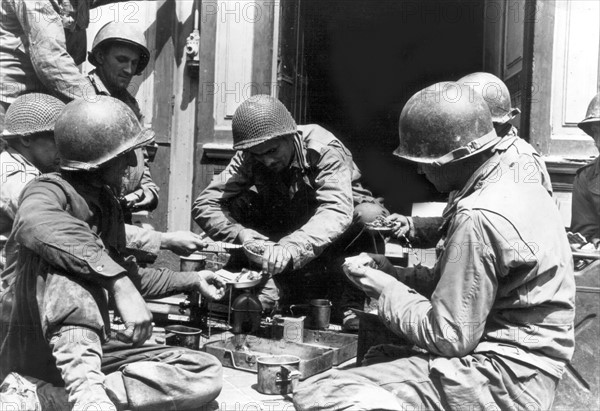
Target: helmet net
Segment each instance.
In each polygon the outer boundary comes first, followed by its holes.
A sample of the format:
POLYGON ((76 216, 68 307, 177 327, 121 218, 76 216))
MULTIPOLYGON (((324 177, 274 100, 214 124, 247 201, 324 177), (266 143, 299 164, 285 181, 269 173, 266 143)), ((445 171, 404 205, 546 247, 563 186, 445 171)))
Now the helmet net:
POLYGON ((296 123, 287 109, 280 101, 270 96, 264 95, 258 95, 250 98, 240 105, 234 115, 232 122, 232 127, 234 142, 234 149, 239 150, 249 148, 276 137, 295 133, 297 129, 296 123))
POLYGON ((53 130, 56 120, 65 106, 63 102, 52 96, 39 93, 31 93, 19 97, 10 105, 5 117, 5 136, 25 136, 53 130))

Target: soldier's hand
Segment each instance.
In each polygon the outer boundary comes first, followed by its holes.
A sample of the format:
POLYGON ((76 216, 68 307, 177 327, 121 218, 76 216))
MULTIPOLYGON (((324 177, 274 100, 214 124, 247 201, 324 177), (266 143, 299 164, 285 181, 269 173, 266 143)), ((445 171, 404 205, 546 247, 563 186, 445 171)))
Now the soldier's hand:
POLYGON ((219 300, 224 297, 226 290, 226 284, 218 275, 213 272, 207 270, 203 270, 198 272, 198 278, 197 283, 193 286, 205 297, 214 300, 219 300))
POLYGON ((137 202, 139 202, 143 194, 142 190, 137 190, 133 192, 128 194, 123 197, 122 196, 122 200, 125 204, 126 209, 132 209, 137 202))
POLYGON ((178 231, 174 232, 161 233, 161 249, 167 249, 178 255, 186 256, 196 251, 206 248, 208 244, 201 236, 189 231, 178 231))
POLYGON ((117 337, 121 342, 132 343, 134 347, 141 346, 152 334, 152 315, 139 292, 131 281, 128 276, 120 276, 115 279, 110 281, 109 290, 113 295, 117 309, 124 323, 126 328, 118 333, 117 337))
POLYGON ((269 238, 252 229, 246 228, 239 232, 237 239, 238 239, 239 243, 243 244, 249 241, 264 240, 264 241, 269 240, 269 238))
POLYGON ((409 220, 406 216, 398 214, 392 214, 386 218, 386 221, 394 224, 392 231, 392 237, 397 239, 401 238, 409 232, 410 228, 409 220))
POLYGON ((139 198, 139 200, 134 203, 131 208, 132 211, 151 210, 155 208, 158 203, 158 198, 156 193, 148 188, 142 187, 142 194, 139 198))
POLYGON ((291 261, 293 257, 291 252, 293 247, 288 247, 276 244, 272 246, 267 246, 263 254, 263 260, 262 271, 272 276, 281 273, 291 261))
POLYGON ((366 253, 362 253, 358 255, 346 258, 344 263, 342 266, 343 270, 346 271, 346 267, 359 266, 370 267, 378 270, 395 277, 397 276, 396 270, 392 264, 385 256, 380 254, 366 253))
POLYGON ((351 282, 353 283, 365 292, 370 298, 378 299, 383 291, 385 289, 397 281, 395 278, 379 270, 363 265, 356 265, 351 263, 349 264, 344 264, 344 271, 351 282))

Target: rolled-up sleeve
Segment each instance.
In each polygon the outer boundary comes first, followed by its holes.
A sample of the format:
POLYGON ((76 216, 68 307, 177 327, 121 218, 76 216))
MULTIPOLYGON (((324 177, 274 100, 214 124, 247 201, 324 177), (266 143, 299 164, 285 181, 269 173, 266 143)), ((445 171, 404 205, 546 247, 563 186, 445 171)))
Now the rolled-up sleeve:
POLYGON ((318 205, 315 213, 306 224, 299 229, 284 237, 279 241, 281 245, 295 249, 293 255, 297 256, 293 261, 294 269, 300 268, 322 253, 324 249, 340 236, 351 225, 354 208, 352 186, 352 159, 333 146, 328 146, 322 153, 316 166, 318 171, 317 175, 313 182, 318 205))
POLYGON ((15 220, 14 227, 16 241, 22 246, 27 248, 39 255, 46 261, 70 274, 94 281, 99 281, 106 278, 126 274, 127 270, 113 260, 99 236, 93 232, 85 222, 67 213, 68 201, 63 190, 57 185, 51 183, 33 182, 25 188, 15 220))
POLYGON ((227 201, 235 197, 251 187, 252 183, 247 164, 247 156, 239 151, 232 159, 226 169, 220 174, 214 177, 212 182, 200 195, 194 202, 192 210, 192 216, 194 220, 213 240, 231 242, 235 241, 239 233, 244 227, 233 218, 227 206, 227 201))
MULTIPOLYGON (((390 329, 408 339, 418 346, 432 353, 447 357, 462 356, 472 351, 482 336, 485 324, 496 296, 497 288, 496 269, 494 259, 491 254, 490 241, 477 226, 482 226, 474 222, 472 216, 465 214, 459 214, 455 218, 446 243, 446 248, 432 273, 428 271, 422 271, 431 277, 440 277, 430 300, 406 284, 399 282, 384 290, 379 299, 379 315, 390 329)), ((415 282, 419 280, 408 270, 405 274, 407 282, 415 282)))
POLYGON ((48 0, 12 0, 13 7, 26 37, 26 49, 29 55, 36 74, 41 83, 54 95, 62 100, 67 102, 76 98, 94 98, 96 94, 89 80, 80 72, 73 59, 67 51, 65 34, 61 18, 48 0))
POLYGON ((145 229, 139 226, 126 224, 125 226, 126 240, 126 247, 129 252, 137 257, 141 255, 146 259, 154 261, 158 256, 160 250, 162 238, 162 233, 152 230, 145 229))

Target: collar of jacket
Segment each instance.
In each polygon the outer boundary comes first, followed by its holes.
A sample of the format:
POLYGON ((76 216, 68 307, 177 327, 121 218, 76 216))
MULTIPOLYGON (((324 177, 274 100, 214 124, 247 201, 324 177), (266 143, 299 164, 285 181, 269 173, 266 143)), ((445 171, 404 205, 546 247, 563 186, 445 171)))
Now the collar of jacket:
POLYGON ((296 168, 300 169, 304 173, 309 167, 307 156, 307 148, 301 131, 299 131, 293 136, 294 151, 294 155, 291 163, 289 168, 296 168))
POLYGON ((88 73, 88 77, 94 88, 97 94, 103 94, 101 95, 111 96, 111 94, 104 84, 100 77, 99 77, 98 73, 96 69, 93 69, 92 71, 88 73))
POLYGON ((94 88, 97 94, 115 97, 122 101, 126 102, 130 100, 135 102, 135 98, 129 93, 127 89, 125 89, 118 93, 111 93, 105 85, 99 75, 97 69, 94 69, 88 73, 88 77, 94 88))
POLYGON ((457 206, 460 201, 482 187, 488 177, 494 176, 496 171, 501 166, 501 153, 505 150, 498 150, 494 149, 494 154, 475 171, 467 181, 463 188, 450 193, 448 203, 443 213, 444 225, 445 227, 452 219, 457 209, 457 206))
POLYGON ((456 190, 450 193, 447 205, 443 212, 444 222, 443 226, 447 226, 454 215, 458 202, 463 198, 469 195, 481 186, 487 177, 488 178, 500 166, 501 158, 501 154, 509 149, 520 137, 515 135, 503 137, 493 148, 491 152, 495 154, 483 164, 475 171, 461 190, 456 190))

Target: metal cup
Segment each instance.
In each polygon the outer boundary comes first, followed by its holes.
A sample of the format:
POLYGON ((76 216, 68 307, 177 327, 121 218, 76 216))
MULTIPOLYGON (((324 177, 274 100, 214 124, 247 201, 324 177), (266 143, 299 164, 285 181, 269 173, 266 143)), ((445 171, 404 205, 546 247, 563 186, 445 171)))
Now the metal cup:
POLYGON ((331 307, 331 301, 327 299, 314 299, 309 302, 310 309, 310 313, 309 315, 310 319, 309 323, 311 329, 324 329, 328 328, 330 323, 331 307))
POLYGON ((199 271, 205 269, 206 265, 206 256, 201 254, 194 253, 186 257, 184 256, 180 257, 180 271, 199 271))
POLYGON ((297 381, 302 375, 299 370, 300 362, 300 357, 289 355, 278 355, 276 356, 270 356, 258 357, 257 362, 258 379, 257 390, 263 394, 274 394, 283 395, 292 393, 297 381))
POLYGON ((185 347, 194 350, 199 350, 201 333, 201 330, 196 328, 179 325, 173 325, 165 327, 166 336, 165 334, 165 341, 167 345, 185 347))

